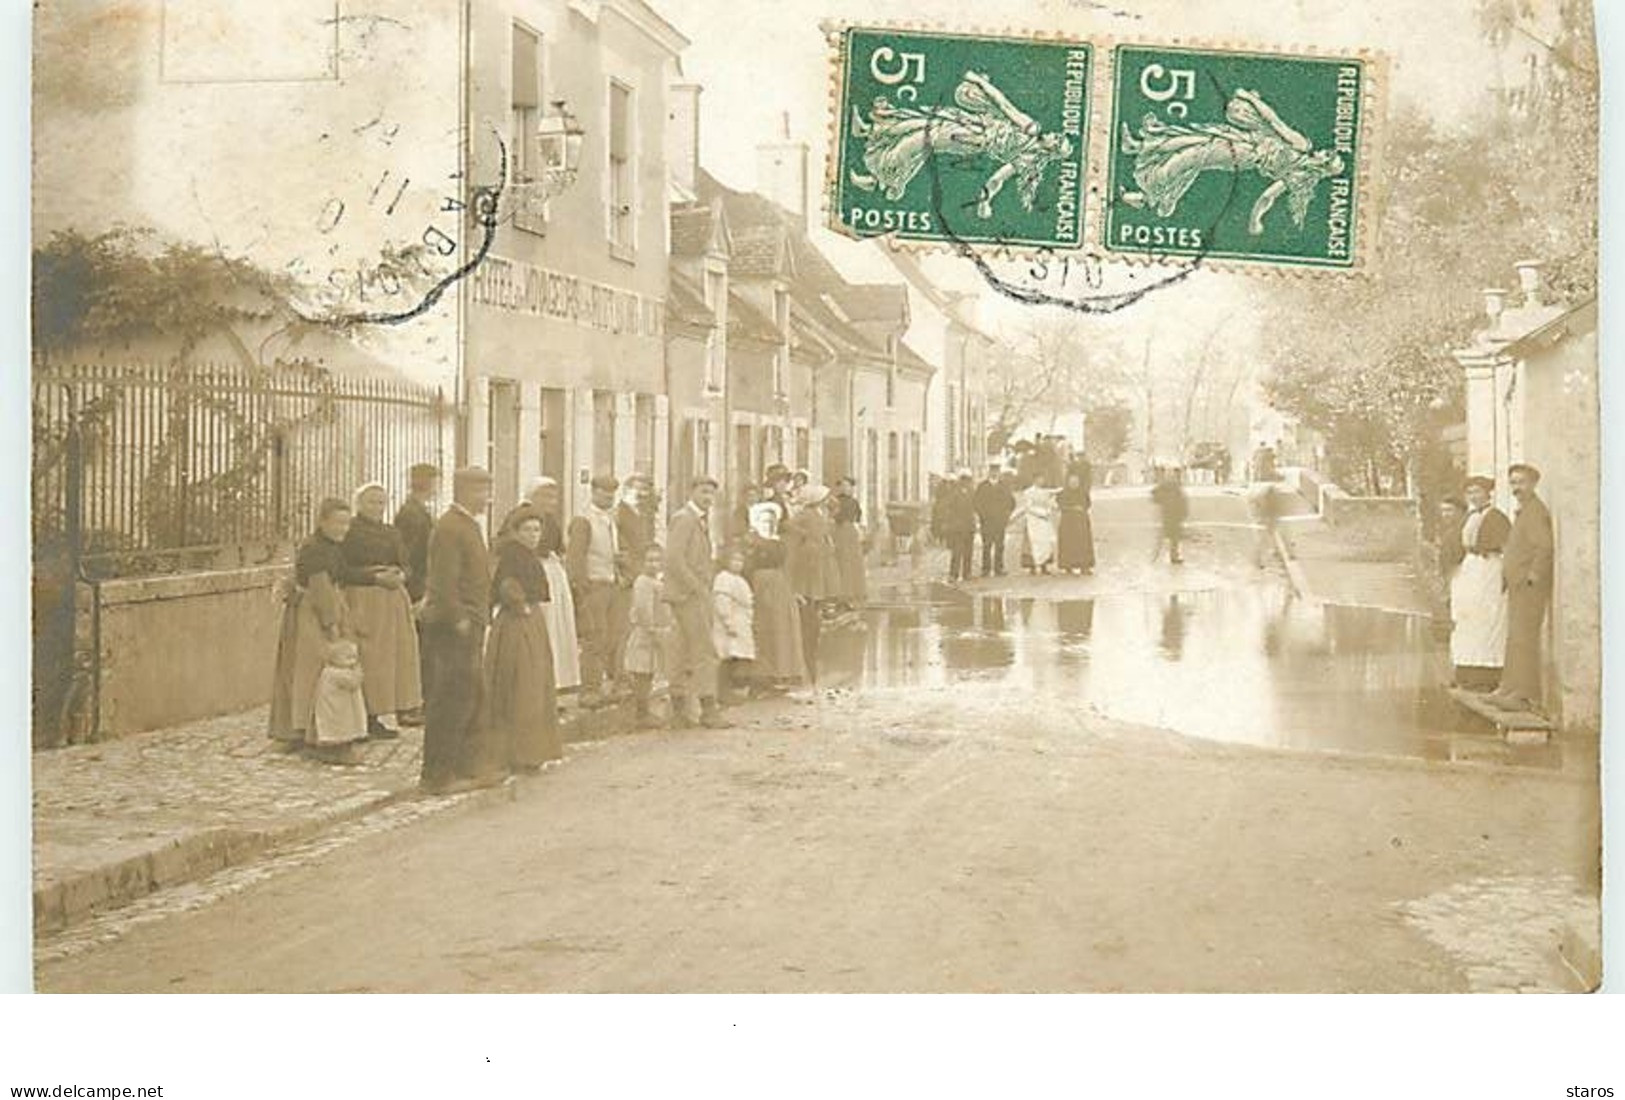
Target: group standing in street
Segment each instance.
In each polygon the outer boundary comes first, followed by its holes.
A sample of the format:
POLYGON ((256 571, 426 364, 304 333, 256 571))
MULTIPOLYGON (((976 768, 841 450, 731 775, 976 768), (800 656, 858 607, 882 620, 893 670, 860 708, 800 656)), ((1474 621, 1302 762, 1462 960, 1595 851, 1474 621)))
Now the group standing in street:
POLYGON ((410 492, 391 523, 386 522, 387 491, 375 482, 321 504, 314 533, 300 547, 286 592, 274 679, 271 736, 330 764, 358 762, 357 743, 397 737, 400 726, 424 726, 422 788, 443 794, 490 784, 510 774, 536 771, 562 758, 560 696, 578 688, 585 707, 630 695, 637 728, 728 728, 725 706, 817 682, 818 644, 825 616, 863 605, 867 590, 862 513, 850 478, 839 479, 835 492, 781 466, 771 467, 746 514, 747 528, 730 539, 716 539, 710 527, 720 485, 713 477, 697 476, 669 522, 663 545, 655 536, 651 479, 638 473, 622 484, 607 473, 590 479, 591 502, 563 528, 560 485, 544 476, 502 520, 488 544, 483 525, 493 495, 491 474, 475 467, 455 471, 450 506, 436 519, 431 509, 440 471, 424 463, 412 468, 410 492), (661 676, 668 684, 668 717, 655 714, 655 686, 661 676))

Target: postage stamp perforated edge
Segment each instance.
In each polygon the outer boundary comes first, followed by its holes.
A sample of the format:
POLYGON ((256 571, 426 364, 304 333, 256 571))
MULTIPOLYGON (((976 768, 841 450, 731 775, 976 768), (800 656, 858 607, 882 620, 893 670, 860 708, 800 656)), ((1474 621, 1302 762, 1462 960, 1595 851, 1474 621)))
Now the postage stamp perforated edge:
POLYGON ((833 233, 855 240, 877 240, 892 249, 919 255, 957 255, 967 246, 989 261, 1013 261, 1049 256, 1086 255, 1098 260, 1137 267, 1185 266, 1193 261, 1191 256, 1108 251, 1103 241, 1110 172, 1110 132, 1116 108, 1113 95, 1119 46, 1310 58, 1317 60, 1357 59, 1363 65, 1362 107, 1358 124, 1360 154, 1353 169, 1357 219, 1352 263, 1340 266, 1259 258, 1199 257, 1202 268, 1270 277, 1351 277, 1365 275, 1375 258, 1383 195, 1377 185, 1384 156, 1382 139, 1388 104, 1389 60, 1384 52, 1364 47, 1332 47, 1231 40, 1059 31, 1017 26, 950 26, 925 21, 824 21, 819 24, 826 38, 827 71, 825 180, 821 195, 823 225, 833 233), (947 239, 904 238, 893 234, 852 234, 840 220, 837 199, 844 154, 841 141, 847 31, 855 29, 969 38, 992 38, 1053 44, 1084 43, 1091 49, 1090 95, 1088 110, 1082 244, 1070 251, 1013 242, 968 244, 947 239))
MULTIPOLYGON (((1057 252, 1053 245, 1043 242, 964 240, 902 237, 892 233, 872 234, 854 233, 841 221, 838 200, 845 163, 843 106, 847 67, 847 32, 852 31, 887 32, 937 37, 1025 42, 1055 46, 1082 45, 1089 49, 1089 95, 1093 95, 1100 62, 1100 45, 1097 38, 1076 33, 1018 27, 945 26, 917 21, 879 21, 845 22, 826 20, 819 24, 826 37, 828 69, 827 92, 827 152, 821 202, 823 225, 830 231, 850 239, 883 241, 888 247, 920 254, 956 253, 967 244, 988 257, 1015 258, 1057 252)), ((1092 102, 1087 104, 1080 155, 1084 187, 1078 218, 1087 219, 1087 184, 1095 154, 1095 114, 1092 102)), ((1079 244, 1069 251, 1081 251, 1088 245, 1089 229, 1086 220, 1080 223, 1079 244)))
POLYGON ((1244 41, 1118 35, 1096 43, 1103 57, 1096 70, 1095 96, 1105 107, 1093 118, 1102 130, 1091 167, 1087 221, 1089 251, 1113 263, 1158 267, 1191 262, 1191 255, 1112 250, 1106 242, 1114 143, 1112 139, 1119 106, 1115 94, 1120 47, 1331 61, 1348 60, 1360 62, 1362 68, 1361 107, 1357 125, 1357 153, 1353 169, 1355 220, 1351 261, 1342 265, 1297 258, 1200 255, 1203 269, 1285 277, 1343 277, 1364 275, 1376 259, 1382 197, 1378 183, 1383 156, 1383 134, 1388 104, 1389 60, 1385 53, 1368 48, 1262 44, 1244 41))

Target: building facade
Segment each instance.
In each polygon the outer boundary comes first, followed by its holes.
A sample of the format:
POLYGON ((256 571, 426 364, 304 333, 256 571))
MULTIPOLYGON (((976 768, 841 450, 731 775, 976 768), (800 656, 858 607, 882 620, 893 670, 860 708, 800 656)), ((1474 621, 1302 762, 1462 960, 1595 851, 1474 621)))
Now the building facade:
POLYGON ((668 287, 668 99, 686 39, 643 0, 511 0, 423 5, 412 0, 379 0, 364 18, 342 18, 337 0, 285 0, 272 18, 248 7, 180 0, 130 7, 108 1, 43 9, 36 24, 36 134, 35 227, 96 233, 120 223, 151 230, 157 240, 205 247, 290 278, 302 313, 344 335, 318 362, 337 370, 383 370, 442 389, 458 408, 444 453, 493 470, 498 514, 517 500, 528 480, 546 472, 567 485, 566 508, 582 505, 592 473, 643 470, 663 480, 668 459, 665 328, 668 287), (563 165, 538 131, 567 117, 579 135, 579 160, 563 165), (481 195, 502 193, 494 219, 484 218, 481 195))
POLYGON ((1543 471, 1538 492, 1551 511, 1555 551, 1553 594, 1545 630, 1545 707, 1564 727, 1596 730, 1600 723, 1601 666, 1600 561, 1601 446, 1595 299, 1577 306, 1555 305, 1544 298, 1539 263, 1519 264, 1519 291, 1486 291, 1489 327, 1455 357, 1466 373, 1466 445, 1468 474, 1495 477, 1497 506, 1513 514, 1506 468, 1515 463, 1528 463, 1543 471))

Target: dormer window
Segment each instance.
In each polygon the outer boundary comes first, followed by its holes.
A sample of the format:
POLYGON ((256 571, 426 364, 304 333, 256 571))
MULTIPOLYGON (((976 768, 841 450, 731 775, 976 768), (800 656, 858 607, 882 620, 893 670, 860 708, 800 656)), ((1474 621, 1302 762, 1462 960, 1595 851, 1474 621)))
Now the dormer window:
POLYGON ((787 380, 790 350, 790 301, 788 289, 776 287, 773 294, 774 320, 779 337, 780 346, 774 358, 774 394, 783 395, 788 392, 787 380))

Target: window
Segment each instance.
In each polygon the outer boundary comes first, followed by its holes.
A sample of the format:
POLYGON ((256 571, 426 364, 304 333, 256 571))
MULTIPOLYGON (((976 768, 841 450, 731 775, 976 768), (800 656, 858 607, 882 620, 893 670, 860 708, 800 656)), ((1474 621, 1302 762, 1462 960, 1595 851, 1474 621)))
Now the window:
POLYGON ((903 473, 898 432, 888 432, 887 445, 887 480, 889 501, 905 500, 902 479, 903 473))
POLYGON ((866 429, 864 440, 864 452, 860 459, 864 474, 866 490, 865 495, 865 510, 872 516, 880 510, 879 491, 879 460, 878 431, 874 429, 866 429))
POLYGON ((961 465, 962 447, 958 387, 951 384, 946 387, 946 430, 948 449, 947 459, 950 467, 957 467, 961 465))
POLYGON ((810 471, 811 465, 811 435, 808 427, 797 427, 794 432, 796 461, 795 468, 810 471))
POLYGON ((593 391, 593 476, 615 473, 615 461, 616 393, 604 391, 593 391))
POLYGON ((531 182, 540 174, 537 133, 540 122, 541 82, 539 35, 516 21, 512 26, 512 77, 510 131, 508 146, 510 182, 517 185, 531 182))
POLYGON ((566 418, 566 390, 555 388, 542 388, 540 396, 540 412, 539 465, 540 473, 554 478, 562 484, 567 483, 567 472, 565 468, 566 418))
POLYGON ((706 270, 704 281, 704 291, 705 303, 712 313, 715 325, 707 341, 706 384, 708 389, 719 390, 723 388, 724 342, 726 330, 726 274, 720 271, 706 270))
POLYGON ((912 431, 907 434, 908 449, 907 454, 907 467, 905 477, 905 491, 909 500, 919 500, 921 493, 921 473, 920 469, 921 455, 920 433, 912 431))
POLYGON ((695 476, 712 474, 710 459, 712 432, 711 420, 700 417, 694 421, 694 452, 691 466, 695 476))
POLYGON ((753 464, 753 428, 747 424, 735 425, 735 467, 734 476, 740 484, 753 483, 756 477, 755 468, 753 464))
POLYGON ((504 516, 517 503, 519 488, 519 436, 520 400, 518 384, 509 380, 491 379, 489 383, 488 424, 488 465, 493 481, 493 515, 504 516))
MULTIPOLYGON (((656 416, 655 399, 652 395, 638 394, 635 403, 634 470, 653 476, 654 471, 656 416)), ((708 435, 709 424, 704 428, 708 435)))
POLYGON ((887 354, 889 360, 886 381, 886 407, 893 408, 896 404, 898 369, 897 363, 899 347, 898 339, 895 334, 888 334, 887 339, 887 354))
POLYGON ((613 254, 629 254, 635 247, 635 155, 633 92, 627 85, 612 81, 609 90, 608 189, 608 236, 613 254))
POLYGON ((774 359, 774 395, 785 395, 788 391, 787 381, 790 334, 790 304, 788 291, 784 288, 774 288, 774 318, 780 341, 780 348, 774 359))

